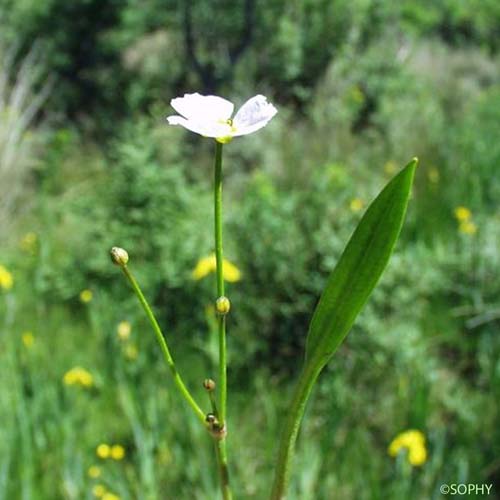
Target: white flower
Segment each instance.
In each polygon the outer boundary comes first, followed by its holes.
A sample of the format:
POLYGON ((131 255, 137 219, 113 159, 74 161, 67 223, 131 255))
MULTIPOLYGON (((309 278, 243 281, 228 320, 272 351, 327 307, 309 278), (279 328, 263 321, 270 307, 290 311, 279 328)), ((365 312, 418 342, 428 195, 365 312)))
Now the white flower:
POLYGON ((180 125, 191 131, 206 137, 212 137, 222 143, 228 142, 234 137, 250 134, 265 126, 275 115, 277 111, 273 105, 267 102, 266 96, 257 95, 246 101, 233 118, 231 118, 234 108, 234 104, 223 98, 216 96, 206 96, 195 93, 186 95, 171 100, 171 105, 180 114, 167 117, 169 125, 180 125))

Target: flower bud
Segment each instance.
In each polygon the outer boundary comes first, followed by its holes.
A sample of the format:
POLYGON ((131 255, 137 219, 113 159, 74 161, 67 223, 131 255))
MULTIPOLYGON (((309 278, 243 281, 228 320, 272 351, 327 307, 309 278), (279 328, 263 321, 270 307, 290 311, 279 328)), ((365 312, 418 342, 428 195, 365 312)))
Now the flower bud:
POLYGON ((208 413, 205 418, 206 422, 211 425, 213 425, 217 423, 218 422, 216 416, 212 413, 208 413))
POLYGON ((213 413, 208 413, 205 419, 207 423, 207 429, 213 437, 217 440, 221 440, 225 438, 227 434, 227 430, 226 426, 221 424, 217 418, 213 413))
POLYGON ((205 379, 203 383, 203 387, 208 391, 210 392, 215 390, 215 386, 216 386, 215 382, 211 379, 205 379))
POLYGON ((110 250, 110 254, 112 262, 117 265, 122 267, 126 265, 128 263, 129 257, 127 251, 122 248, 118 247, 114 247, 110 250))
POLYGON ((224 296, 220 296, 216 301, 216 312, 222 315, 226 315, 230 310, 230 302, 228 298, 224 296))

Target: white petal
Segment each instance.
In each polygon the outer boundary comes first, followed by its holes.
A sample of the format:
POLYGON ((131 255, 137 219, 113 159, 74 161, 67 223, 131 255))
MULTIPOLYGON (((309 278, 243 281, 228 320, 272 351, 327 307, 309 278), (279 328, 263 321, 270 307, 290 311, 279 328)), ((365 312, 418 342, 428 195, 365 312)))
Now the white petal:
POLYGON ((201 126, 192 121, 190 121, 183 117, 176 115, 167 117, 167 120, 170 125, 179 125, 193 132, 204 135, 205 131, 204 127, 201 126))
POLYGON ((181 116, 175 115, 167 117, 169 125, 179 125, 191 131, 206 137, 212 137, 214 138, 230 136, 231 134, 231 127, 226 123, 201 122, 194 120, 189 120, 181 116))
POLYGON ((262 95, 257 95, 248 100, 238 111, 235 116, 233 121, 233 125, 236 131, 233 135, 236 136, 245 135, 253 132, 263 127, 274 117, 277 112, 276 108, 271 104, 267 102, 267 98, 262 95))
POLYGON ((234 109, 234 104, 227 100, 217 96, 205 96, 198 93, 186 94, 180 98, 171 99, 171 106, 181 115, 188 119, 193 119, 197 121, 204 122, 223 120, 224 121, 230 118, 234 109))
POLYGON ((250 134, 264 127, 269 123, 270 119, 266 120, 263 120, 254 124, 250 126, 244 127, 237 127, 235 132, 231 133, 233 137, 241 136, 250 134))

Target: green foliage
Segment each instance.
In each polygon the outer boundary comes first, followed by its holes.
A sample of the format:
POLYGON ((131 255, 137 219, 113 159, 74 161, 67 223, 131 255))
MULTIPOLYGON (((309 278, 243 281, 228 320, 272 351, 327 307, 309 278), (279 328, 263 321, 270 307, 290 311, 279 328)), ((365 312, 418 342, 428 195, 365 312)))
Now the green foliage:
POLYGON ((457 196, 468 199, 473 207, 488 207, 494 211, 500 196, 500 183, 497 172, 500 159, 500 145, 496 139, 500 134, 500 86, 494 86, 486 91, 468 105, 466 118, 458 125, 452 138, 453 142, 451 146, 456 153, 457 169, 461 170, 463 176, 467 175, 467 171, 474 170, 475 174, 473 182, 468 186, 457 186, 457 196))
POLYGON ((332 61, 336 61, 357 42, 365 49, 390 34, 398 40, 426 36, 436 38, 454 46, 479 46, 494 54, 498 51, 497 21, 500 14, 496 0, 478 0, 466 2, 416 2, 410 0, 396 4, 392 1, 303 0, 292 4, 283 0, 260 2, 253 0, 213 0, 200 2, 146 1, 130 0, 126 2, 76 0, 69 3, 61 0, 0 0, 0 20, 3 38, 28 46, 36 39, 44 45, 49 70, 58 80, 58 91, 51 101, 51 109, 62 111, 86 126, 113 133, 114 118, 125 116, 131 111, 143 110, 157 99, 167 99, 181 91, 192 89, 223 93, 234 88, 274 88, 282 103, 288 103, 300 109, 312 98, 317 85, 332 61))
MULTIPOLYGON (((123 137, 115 143, 110 151, 109 164, 104 167, 102 157, 90 162, 80 181, 80 188, 76 196, 70 196, 69 205, 56 203, 46 208, 48 217, 61 219, 61 223, 58 227, 49 223, 53 233, 48 239, 56 244, 71 235, 67 243, 70 250, 62 262, 59 255, 49 256, 49 260, 56 259, 59 271, 52 274, 53 284, 48 284, 50 292, 66 298, 77 295, 87 279, 107 280, 110 274, 109 259, 101 250, 117 244, 126 247, 131 256, 133 266, 141 269, 140 273, 155 289, 167 280, 171 286, 178 287, 185 281, 191 265, 196 258, 202 232, 192 230, 192 223, 203 204, 209 205, 209 198, 206 193, 200 195, 200 188, 189 184, 178 160, 178 152, 172 150, 169 157, 161 160, 158 144, 152 136, 153 132, 144 121, 123 130, 123 137), (151 232, 146 246, 142 236, 144 228, 154 228, 151 232), (89 175, 93 176, 93 181, 89 187, 89 175), (171 165, 166 167, 164 161, 171 165)), ((73 169, 73 162, 58 168, 49 175, 59 177, 62 172, 73 169)), ((206 224, 206 219, 197 217, 199 226, 206 224)), ((66 189, 62 186, 50 186, 51 190, 66 189)))
POLYGON ((435 2, 428 0, 421 2, 414 2, 410 1, 403 2, 401 7, 404 23, 407 28, 425 35, 437 35, 443 38, 446 42, 457 45, 462 45, 471 43, 482 45, 491 50, 498 50, 498 37, 494 35, 497 29, 496 24, 500 11, 498 3, 493 0, 474 0, 458 4, 452 0, 448 0, 441 2, 435 2))
MULTIPOLYGON (((421 160, 405 231, 382 278, 334 361, 326 366, 297 444, 296 473, 290 485, 290 499, 429 499, 443 482, 493 483, 500 442, 496 401, 500 399, 498 318, 499 302, 499 117, 498 2, 312 1, 293 3, 277 0, 256 3, 252 40, 233 66, 229 57, 245 28, 244 2, 191 2, 197 57, 215 79, 215 90, 239 102, 259 91, 278 103, 279 115, 263 132, 234 141, 224 149, 225 256, 242 270, 242 281, 226 286, 233 307, 228 320, 229 374, 229 449, 232 479, 239 498, 265 498, 269 492, 276 440, 303 354, 311 313, 364 206, 410 154, 421 160), (401 430, 419 428, 427 436, 428 462, 411 470, 403 454, 397 460, 387 455, 387 446, 401 430), (466 233, 453 212, 460 205, 472 210, 466 233)), ((127 247, 131 266, 159 318, 190 389, 204 402, 200 381, 213 374, 217 350, 213 309, 213 275, 195 282, 190 275, 199 258, 212 253, 212 144, 164 124, 170 98, 186 91, 203 91, 203 77, 187 58, 183 26, 184 2, 135 1, 119 2, 0 0, 1 37, 19 42, 21 56, 36 37, 46 49, 44 56, 58 83, 42 112, 55 127, 45 150, 30 151, 27 160, 36 165, 23 212, 15 211, 11 230, 0 243, 0 264, 13 274, 13 289, 0 291, 0 467, 0 498, 91 498, 93 486, 101 482, 124 499, 154 499, 174 491, 176 499, 216 498, 217 488, 210 444, 177 398, 148 325, 107 254, 112 244, 127 247), (64 373, 77 364, 91 371, 95 384, 91 390, 63 384, 64 373), (98 460, 94 449, 102 442, 124 444, 127 454, 122 462, 98 460), (125 319, 133 325, 130 340, 117 339, 117 323, 125 319), (104 474, 97 480, 87 477, 87 467, 98 464, 104 474), (93 301, 83 305, 78 296, 84 288, 93 291, 93 301), (30 348, 21 341, 24 331, 32 331, 36 341, 30 348), (110 132, 86 136, 86 128, 110 132)), ((46 135, 32 128, 22 138, 41 145, 46 135)))
MULTIPOLYGON (((107 106, 108 111, 124 107, 118 90, 123 80, 123 72, 119 70, 119 54, 108 49, 103 33, 117 21, 119 3, 115 0, 97 1, 82 0, 74 2, 51 0, 41 2, 28 0, 20 2, 9 0, 1 0, 0 5, 0 20, 2 27, 2 38, 6 38, 9 42, 29 47, 35 39, 43 47, 46 68, 58 80, 58 91, 51 100, 52 107, 58 111, 63 111, 74 117, 79 113, 91 109, 98 111, 100 107, 107 106), (110 106, 110 100, 114 100, 114 106, 110 106)), ((98 114, 101 120, 108 120, 105 115, 98 114)))

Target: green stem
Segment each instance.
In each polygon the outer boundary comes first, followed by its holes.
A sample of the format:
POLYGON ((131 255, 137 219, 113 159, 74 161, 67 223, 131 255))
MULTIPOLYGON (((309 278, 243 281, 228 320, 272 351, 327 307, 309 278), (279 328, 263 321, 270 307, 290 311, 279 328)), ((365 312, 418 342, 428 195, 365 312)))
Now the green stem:
MULTIPOLYGON (((218 297, 224 296, 223 257, 222 230, 222 154, 223 144, 216 141, 216 145, 214 183, 214 216, 216 267, 217 291, 218 297)), ((218 383, 219 405, 219 418, 221 425, 225 425, 226 413, 227 391, 226 331, 225 315, 219 315, 218 321, 219 343, 219 379, 218 383)))
POLYGON ((220 478, 221 488, 223 500, 232 500, 232 495, 229 482, 229 478, 227 462, 227 458, 225 440, 223 439, 221 440, 214 440, 214 442, 220 478))
POLYGON ((216 400, 215 395, 213 391, 210 391, 209 393, 209 397, 212 409, 212 411, 217 418, 219 419, 219 412, 218 412, 216 400))
POLYGON ((281 437, 278 454, 273 487, 271 495, 271 500, 282 500, 285 496, 289 480, 296 440, 307 402, 309 398, 314 384, 322 368, 310 363, 303 370, 297 384, 291 404, 289 408, 285 425, 281 437))
POLYGON ((177 370, 175 363, 172 357, 167 344, 160 327, 154 315, 137 282, 126 265, 121 266, 121 267, 126 277, 130 283, 142 306, 152 326, 166 361, 172 373, 176 385, 184 398, 193 410, 200 421, 206 426, 205 414, 196 402, 186 386, 177 370))
MULTIPOLYGON (((214 228, 216 263, 216 269, 217 291, 218 297, 224 296, 223 255, 222 232, 222 155, 223 145, 216 140, 216 146, 214 172, 214 228)), ((219 346, 219 369, 218 392, 219 397, 218 412, 218 416, 219 422, 222 427, 226 426, 227 382, 226 336, 226 324, 225 315, 219 315, 218 322, 219 346)), ((224 437, 215 443, 221 483, 221 487, 222 495, 224 500, 231 500, 232 496, 229 484, 226 444, 224 437)))

